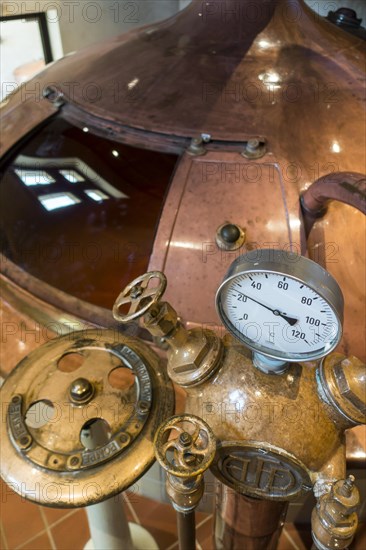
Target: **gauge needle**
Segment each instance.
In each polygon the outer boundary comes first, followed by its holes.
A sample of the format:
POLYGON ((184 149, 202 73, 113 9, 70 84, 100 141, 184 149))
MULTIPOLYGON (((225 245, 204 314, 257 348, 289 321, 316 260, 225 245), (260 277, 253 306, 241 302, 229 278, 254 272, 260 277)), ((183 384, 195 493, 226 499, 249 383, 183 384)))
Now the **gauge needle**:
POLYGON ((282 313, 277 309, 273 309, 266 305, 247 295, 246 295, 239 291, 237 291, 238 293, 255 302, 265 308, 273 312, 274 315, 282 317, 285 320, 290 324, 288 325, 294 326, 297 322, 299 320, 288 316, 283 313, 282 313))

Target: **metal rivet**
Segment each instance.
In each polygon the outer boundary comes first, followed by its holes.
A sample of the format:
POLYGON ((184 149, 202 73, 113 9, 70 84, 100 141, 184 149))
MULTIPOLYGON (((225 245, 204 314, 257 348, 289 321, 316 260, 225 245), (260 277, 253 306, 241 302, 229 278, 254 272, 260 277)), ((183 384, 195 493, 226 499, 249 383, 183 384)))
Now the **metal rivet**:
POLYGON ((201 136, 198 138, 193 138, 191 141, 189 148, 187 149, 187 153, 194 156, 201 156, 206 154, 206 150, 204 146, 204 142, 201 136))
POLYGON ((43 97, 58 107, 63 105, 64 102, 63 93, 55 87, 49 86, 44 89, 43 93, 43 97))
POLYGON ((121 433, 119 437, 119 441, 121 444, 125 444, 130 440, 130 436, 126 433, 121 433))
POLYGON ((19 446, 24 450, 26 449, 31 445, 33 440, 32 440, 31 436, 27 435, 23 436, 22 436, 19 441, 19 446))
POLYGON ((241 154, 243 157, 250 159, 257 159, 263 157, 267 151, 266 142, 263 139, 262 141, 257 138, 249 139, 245 145, 244 149, 241 154))
POLYGON ((80 465, 81 461, 79 457, 80 456, 74 455, 69 458, 67 462, 67 467, 71 469, 75 469, 80 465))
POLYGON ((144 401, 139 401, 137 405, 137 409, 138 413, 143 414, 147 414, 145 413, 149 412, 150 407, 148 403, 144 401))

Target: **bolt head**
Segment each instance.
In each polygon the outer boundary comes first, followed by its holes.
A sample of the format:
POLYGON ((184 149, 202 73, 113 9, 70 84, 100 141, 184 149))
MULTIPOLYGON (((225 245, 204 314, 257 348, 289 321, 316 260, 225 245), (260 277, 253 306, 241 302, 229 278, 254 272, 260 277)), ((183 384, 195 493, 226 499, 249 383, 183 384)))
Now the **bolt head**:
POLYGON ((250 151, 254 151, 259 148, 260 144, 260 141, 257 139, 252 139, 247 142, 247 149, 250 151))
POLYGON ((70 387, 69 393, 72 400, 77 403, 85 403, 93 397, 94 393, 94 389, 92 384, 87 379, 83 378, 79 378, 74 380, 70 387))
POLYGON ((126 433, 122 433, 121 435, 120 433, 119 440, 121 444, 125 444, 129 442, 130 438, 130 436, 126 433))
POLYGON ((161 338, 167 335, 176 328, 177 324, 177 314, 170 304, 166 302, 160 303, 159 308, 153 309, 148 312, 145 318, 145 324, 153 334, 156 337, 161 338))
POLYGON ((23 450, 27 449, 31 445, 33 440, 32 439, 29 435, 24 435, 26 436, 22 436, 19 442, 20 445, 23 450))

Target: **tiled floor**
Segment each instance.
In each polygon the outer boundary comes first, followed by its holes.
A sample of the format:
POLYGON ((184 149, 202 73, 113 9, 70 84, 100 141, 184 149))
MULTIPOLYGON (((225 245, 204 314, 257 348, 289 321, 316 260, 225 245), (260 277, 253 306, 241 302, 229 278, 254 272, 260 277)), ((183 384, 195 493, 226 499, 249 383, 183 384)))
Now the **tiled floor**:
MULTIPOLYGON (((85 510, 63 510, 41 507, 24 500, 13 492, 1 481, 1 535, 0 550, 82 550, 89 538, 89 530, 85 510)), ((128 496, 124 494, 124 506, 128 519, 142 525, 149 530, 159 545, 160 550, 178 550, 175 513, 170 506, 133 494, 128 496)), ((299 530, 292 524, 286 524, 279 543, 278 550, 311 550, 311 539, 308 525, 299 530)), ((197 550, 213 550, 212 541, 212 531, 213 521, 211 515, 198 513, 196 518, 197 528, 197 550)), ((366 550, 366 526, 361 526, 355 544, 351 547, 355 550, 366 550)))

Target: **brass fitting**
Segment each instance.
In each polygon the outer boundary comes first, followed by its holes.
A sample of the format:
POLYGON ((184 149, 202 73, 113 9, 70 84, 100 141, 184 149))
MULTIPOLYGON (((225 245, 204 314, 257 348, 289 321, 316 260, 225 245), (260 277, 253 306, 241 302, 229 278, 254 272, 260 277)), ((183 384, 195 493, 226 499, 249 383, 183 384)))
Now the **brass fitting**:
POLYGON ((322 388, 327 399, 333 407, 335 411, 350 427, 358 424, 362 424, 366 423, 366 366, 357 358, 353 356, 347 358, 343 355, 337 353, 333 353, 325 358, 322 362, 319 372, 319 376, 322 388))
POLYGON ((178 317, 176 312, 172 306, 167 302, 158 302, 152 306, 144 316, 144 324, 151 334, 155 337, 161 339, 167 336, 177 329, 178 325, 178 317))
POLYGON ((202 475, 192 478, 184 479, 167 474, 166 487, 167 493, 171 500, 173 506, 176 511, 186 513, 195 509, 199 504, 204 493, 204 484, 202 475))
POLYGON ((178 319, 177 313, 168 302, 158 302, 151 307, 144 317, 144 325, 155 338, 162 339, 168 346, 168 374, 173 381, 183 387, 193 386, 199 384, 210 376, 220 364, 223 348, 220 340, 213 331, 196 328, 187 331, 178 319))
POLYGON ((330 492, 321 496, 312 514, 312 534, 314 542, 318 549, 322 550, 327 549, 341 550, 347 548, 352 541, 358 525, 357 510, 360 501, 358 489, 354 484, 355 478, 351 475, 345 480, 339 480, 332 485, 330 492))
MULTIPOLYGON (((168 375, 173 381, 183 387, 198 385, 208 378, 220 365, 223 348, 221 341, 212 331, 195 328, 188 331, 185 331, 186 335, 184 344, 176 345, 178 338, 174 337, 166 340, 170 348, 168 351, 168 375)), ((182 335, 180 335, 178 340, 182 341, 182 335)))

